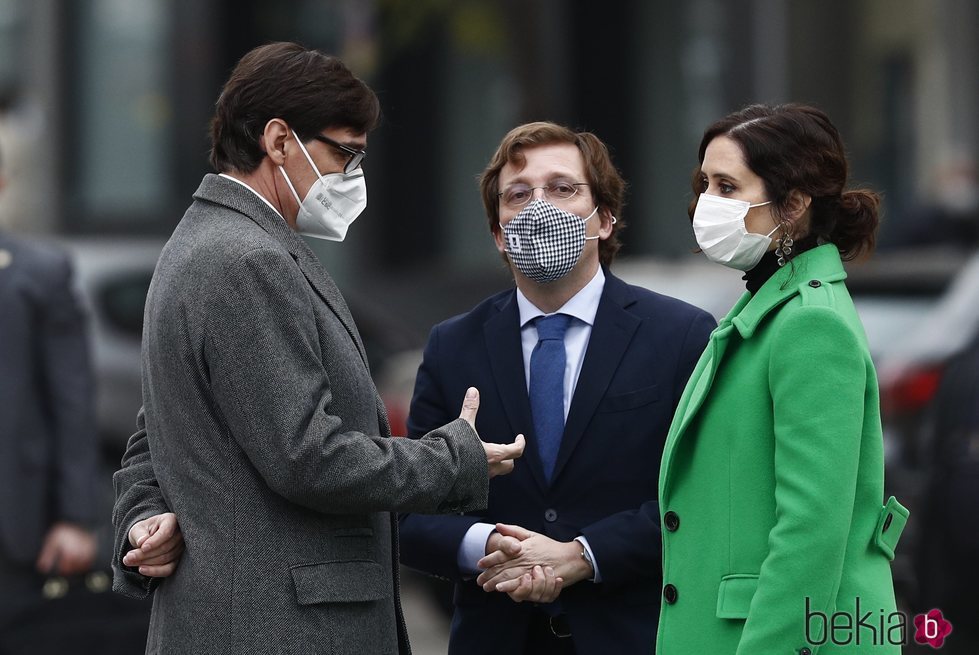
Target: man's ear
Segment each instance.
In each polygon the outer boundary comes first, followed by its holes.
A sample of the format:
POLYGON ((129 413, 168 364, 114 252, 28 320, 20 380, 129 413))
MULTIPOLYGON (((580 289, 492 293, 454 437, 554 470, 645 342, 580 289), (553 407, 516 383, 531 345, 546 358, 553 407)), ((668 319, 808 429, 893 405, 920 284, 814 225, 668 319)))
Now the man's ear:
POLYGON ((491 229, 493 234, 494 239, 497 249, 502 255, 506 256, 505 251, 505 235, 503 229, 498 225, 491 229))
POLYGON ((285 159, 285 144, 292 135, 291 131, 283 120, 278 118, 273 118, 267 122, 260 140, 260 144, 271 161, 274 165, 279 166, 283 164, 285 159))
POLYGON ((613 226, 617 220, 608 209, 601 207, 597 213, 598 217, 600 220, 598 236, 600 237, 600 240, 606 240, 613 234, 613 226))

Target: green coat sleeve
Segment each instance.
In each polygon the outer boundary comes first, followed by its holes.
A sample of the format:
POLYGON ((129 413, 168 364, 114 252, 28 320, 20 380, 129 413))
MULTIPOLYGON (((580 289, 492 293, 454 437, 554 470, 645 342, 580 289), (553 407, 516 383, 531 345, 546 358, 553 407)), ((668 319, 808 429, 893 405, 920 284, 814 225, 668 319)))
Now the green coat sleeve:
POLYGON ((852 328, 831 308, 823 306, 798 307, 777 327, 772 343, 769 377, 774 416, 776 522, 769 535, 769 553, 760 567, 759 581, 737 651, 738 655, 791 651, 805 644, 806 597, 812 610, 832 614, 840 582, 854 502, 867 380, 867 363, 865 352, 852 328))

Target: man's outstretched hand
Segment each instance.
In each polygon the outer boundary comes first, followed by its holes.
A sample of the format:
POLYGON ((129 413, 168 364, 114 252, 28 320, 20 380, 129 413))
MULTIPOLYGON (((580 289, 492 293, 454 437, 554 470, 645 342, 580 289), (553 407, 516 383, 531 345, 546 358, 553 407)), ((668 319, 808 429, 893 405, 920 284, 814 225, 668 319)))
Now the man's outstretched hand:
MULTIPOLYGON (((491 478, 500 475, 506 475, 514 469, 514 460, 522 456, 525 446, 524 436, 520 433, 512 444, 501 444, 482 442, 486 455, 489 468, 489 474, 491 478)), ((466 420, 475 431, 475 421, 479 406, 479 391, 474 387, 470 387, 467 391, 459 418, 466 420)))

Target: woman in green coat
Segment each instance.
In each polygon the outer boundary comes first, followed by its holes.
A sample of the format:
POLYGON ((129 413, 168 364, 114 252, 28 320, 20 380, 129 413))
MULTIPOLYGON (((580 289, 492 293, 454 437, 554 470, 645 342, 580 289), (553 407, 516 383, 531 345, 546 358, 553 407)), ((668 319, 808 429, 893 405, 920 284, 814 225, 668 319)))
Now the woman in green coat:
POLYGON ((878 221, 879 196, 867 190, 845 190, 847 166, 840 134, 822 111, 801 105, 755 106, 725 117, 708 128, 701 143, 690 212, 698 244, 709 260, 746 271, 747 291, 714 332, 679 404, 662 457, 659 492, 662 516, 664 600, 659 623, 657 655, 806 655, 818 653, 898 653, 907 636, 907 621, 896 611, 890 562, 909 513, 893 499, 882 505, 884 467, 877 380, 862 327, 846 287, 842 261, 872 249, 878 221))

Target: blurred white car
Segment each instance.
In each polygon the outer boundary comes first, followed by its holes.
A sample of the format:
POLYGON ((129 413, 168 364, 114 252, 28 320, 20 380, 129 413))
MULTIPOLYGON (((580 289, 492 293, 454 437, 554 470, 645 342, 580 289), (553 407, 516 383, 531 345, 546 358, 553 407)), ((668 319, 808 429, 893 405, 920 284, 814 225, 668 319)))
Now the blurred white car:
POLYGON ((614 274, 629 283, 688 302, 712 314, 718 321, 725 316, 745 290, 741 272, 709 262, 703 255, 690 254, 677 258, 618 258, 612 268, 614 274))
MULTIPOLYGON (((943 294, 963 265, 963 255, 943 250, 930 252, 878 254, 865 261, 845 263, 848 273, 847 286, 864 326, 872 354, 877 363, 891 358, 891 354, 904 348, 904 338, 917 330, 919 325, 938 304, 943 294)), ((674 259, 654 258, 624 258, 616 262, 612 271, 626 281, 688 302, 709 312, 718 320, 724 317, 745 291, 745 284, 739 271, 711 263, 702 255, 692 254, 674 259)))
MULTIPOLYGON (((142 403, 140 368, 140 354, 144 304, 155 266, 165 242, 162 238, 100 238, 61 239, 60 243, 72 254, 75 266, 75 282, 90 317, 89 330, 97 388, 97 420, 103 447, 111 457, 121 454, 130 435, 134 432, 136 415, 142 403)), ((387 407, 395 434, 403 434, 416 369, 421 357, 416 337, 404 326, 405 322, 365 294, 345 291, 345 296, 365 344, 379 391, 387 407)))

